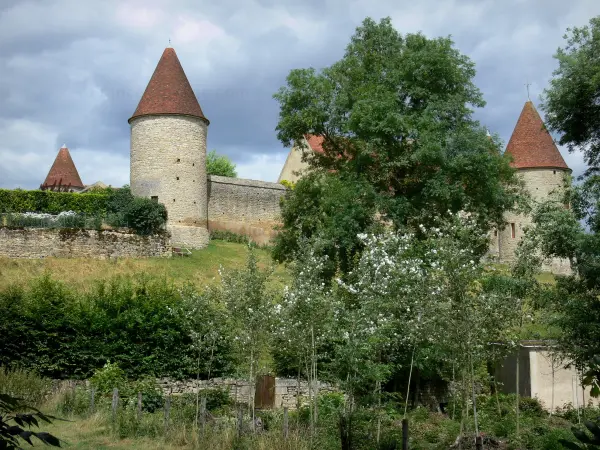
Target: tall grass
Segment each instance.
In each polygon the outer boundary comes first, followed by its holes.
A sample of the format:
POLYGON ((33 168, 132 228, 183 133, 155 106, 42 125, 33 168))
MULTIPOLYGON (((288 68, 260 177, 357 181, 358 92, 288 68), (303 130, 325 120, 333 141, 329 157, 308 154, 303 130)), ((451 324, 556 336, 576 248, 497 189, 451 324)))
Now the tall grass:
POLYGON ((12 369, 7 367, 2 367, 0 370, 0 393, 7 394, 23 399, 25 403, 31 406, 37 406, 41 405, 50 393, 52 388, 52 383, 50 379, 40 377, 35 371, 17 368, 12 369))

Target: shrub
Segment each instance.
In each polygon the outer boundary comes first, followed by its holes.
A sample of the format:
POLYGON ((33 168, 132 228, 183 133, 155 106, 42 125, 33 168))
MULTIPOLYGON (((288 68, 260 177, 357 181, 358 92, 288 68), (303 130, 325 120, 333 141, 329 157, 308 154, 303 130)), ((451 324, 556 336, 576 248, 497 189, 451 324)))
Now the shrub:
POLYGON ((164 205, 147 198, 138 197, 133 199, 127 208, 124 213, 124 218, 129 227, 133 229, 137 233, 143 235, 149 235, 159 233, 164 230, 167 219, 167 212, 164 205))
POLYGON ((117 363, 111 363, 108 361, 102 368, 95 371, 94 375, 90 378, 90 382, 99 394, 105 394, 112 393, 114 388, 117 388, 122 393, 127 382, 125 373, 118 365, 117 363))

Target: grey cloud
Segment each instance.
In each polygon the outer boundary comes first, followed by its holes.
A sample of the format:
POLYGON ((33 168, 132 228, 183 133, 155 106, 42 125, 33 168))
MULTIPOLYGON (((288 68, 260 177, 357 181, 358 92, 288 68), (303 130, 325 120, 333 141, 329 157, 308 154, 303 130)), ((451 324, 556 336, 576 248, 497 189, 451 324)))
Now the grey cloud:
MULTIPOLYGON (((61 144, 66 142, 87 183, 100 179, 119 184, 127 171, 129 128, 128 123, 170 35, 203 109, 211 121, 208 145, 233 158, 244 175, 275 179, 286 152, 274 136, 279 106, 272 97, 292 68, 328 66, 341 57, 351 34, 367 15, 377 19, 389 15, 402 33, 422 31, 429 37, 451 35, 459 49, 473 58, 478 70, 476 81, 488 104, 476 113, 476 117, 507 142, 526 98, 525 81, 531 82, 531 97, 536 103, 555 66, 552 55, 561 43, 566 26, 585 24, 592 16, 600 14, 600 4, 592 0, 542 0, 520 1, 464 0, 405 2, 390 0, 368 1, 274 0, 203 2, 188 0, 91 0, 83 2, 76 0, 3 0, 0 9, 0 150, 0 187, 38 187, 61 144), (200 21, 186 30, 177 29, 186 21, 200 21), (27 125, 13 126, 25 120, 27 125)), ((581 156, 564 154, 577 173, 583 168, 581 156)))

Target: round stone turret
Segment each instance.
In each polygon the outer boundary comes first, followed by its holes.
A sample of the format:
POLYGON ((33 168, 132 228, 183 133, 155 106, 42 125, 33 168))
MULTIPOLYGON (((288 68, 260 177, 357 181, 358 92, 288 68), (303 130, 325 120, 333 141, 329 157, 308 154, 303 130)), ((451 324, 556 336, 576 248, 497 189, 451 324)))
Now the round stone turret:
MULTIPOLYGON (((565 179, 572 172, 565 162, 532 102, 528 101, 524 106, 506 149, 506 153, 512 156, 512 166, 516 168, 526 188, 534 202, 538 203, 554 198, 559 201, 565 185, 565 179)), ((508 212, 505 217, 508 226, 498 234, 498 240, 499 258, 501 262, 510 262, 514 260, 515 251, 519 241, 523 236, 525 227, 531 224, 531 217, 508 212)), ((555 273, 568 273, 570 269, 568 262, 556 259, 551 262, 551 266, 545 268, 555 273)))
POLYGON ((207 227, 208 205, 206 162, 206 145, 208 121, 204 115, 174 50, 168 47, 164 52, 134 114, 129 120, 131 128, 131 146, 130 171, 132 195, 148 197, 165 205, 168 213, 168 229, 171 233, 173 244, 201 248, 208 244, 208 231, 207 227))

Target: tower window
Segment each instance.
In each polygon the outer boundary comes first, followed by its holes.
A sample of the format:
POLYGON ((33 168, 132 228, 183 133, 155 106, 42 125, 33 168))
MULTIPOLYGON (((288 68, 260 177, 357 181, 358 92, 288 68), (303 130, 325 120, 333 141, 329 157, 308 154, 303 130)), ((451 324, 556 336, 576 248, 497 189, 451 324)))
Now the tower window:
POLYGON ((179 180, 179 177, 177 175, 176 180, 179 180))
POLYGON ((195 166, 195 163, 193 163, 192 166, 195 166))
POLYGON ((180 158, 177 158, 176 162, 179 163, 180 162, 180 158))
POLYGON ((498 231, 496 230, 494 230, 494 237, 497 237, 498 233, 498 231))
POLYGON ((158 202, 158 196, 151 196, 151 200, 155 202, 158 202))
POLYGON ((511 223, 511 238, 513 238, 514 239, 516 234, 515 231, 515 223, 511 223))
POLYGON ((173 202, 175 202, 175 199, 173 199, 173 202))

